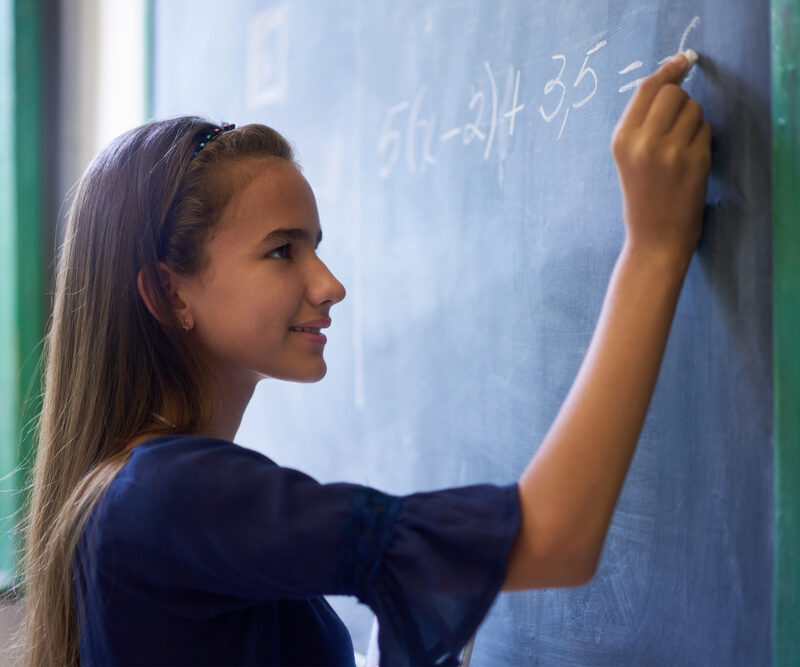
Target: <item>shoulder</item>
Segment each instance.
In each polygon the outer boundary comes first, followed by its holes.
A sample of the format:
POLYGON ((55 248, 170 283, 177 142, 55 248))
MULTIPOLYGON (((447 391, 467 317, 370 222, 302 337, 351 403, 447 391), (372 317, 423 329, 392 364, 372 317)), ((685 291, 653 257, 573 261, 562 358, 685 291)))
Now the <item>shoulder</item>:
POLYGON ((151 480, 186 477, 217 477, 229 467, 237 468, 247 466, 277 468, 277 465, 263 454, 226 440, 188 435, 167 435, 157 437, 143 442, 134 448, 129 460, 118 476, 120 481, 140 482, 146 480, 151 480))
MULTIPOLYGON (((310 576, 305 568, 296 573, 292 568, 310 554, 335 568, 345 523, 352 514, 352 496, 356 486, 340 483, 323 485, 301 471, 279 466, 261 454, 227 441, 187 436, 164 436, 140 444, 132 451, 130 459, 115 479, 97 511, 91 548, 101 556, 109 571, 121 572, 120 568, 138 580, 166 582, 178 570, 195 569, 180 576, 207 577, 211 571, 229 572, 233 559, 240 571, 238 576, 262 578, 267 561, 275 578, 272 587, 291 576, 310 576), (282 569, 274 563, 275 554, 281 554, 292 573, 274 574, 282 569), (168 571, 163 580, 157 578, 168 571)), ((332 576, 331 569, 319 570, 332 576)), ((306 590, 297 581, 293 586, 306 590)))
POLYGON ((260 453, 225 440, 185 435, 170 435, 157 437, 137 445, 111 485, 104 503, 104 509, 117 517, 124 517, 126 521, 149 520, 153 515, 186 517, 190 508, 193 515, 202 510, 240 502, 256 486, 262 486, 277 477, 281 477, 287 471, 260 453))

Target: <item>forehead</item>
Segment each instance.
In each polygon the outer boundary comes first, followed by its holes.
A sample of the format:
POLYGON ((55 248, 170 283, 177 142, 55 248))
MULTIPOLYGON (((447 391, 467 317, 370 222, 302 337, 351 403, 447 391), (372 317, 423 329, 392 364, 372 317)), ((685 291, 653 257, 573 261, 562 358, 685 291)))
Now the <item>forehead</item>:
POLYGON ((253 160, 243 161, 232 166, 233 194, 221 213, 211 243, 216 246, 257 242, 272 230, 287 227, 307 229, 312 236, 317 236, 319 223, 315 199, 309 184, 293 163, 277 158, 260 158, 253 160))

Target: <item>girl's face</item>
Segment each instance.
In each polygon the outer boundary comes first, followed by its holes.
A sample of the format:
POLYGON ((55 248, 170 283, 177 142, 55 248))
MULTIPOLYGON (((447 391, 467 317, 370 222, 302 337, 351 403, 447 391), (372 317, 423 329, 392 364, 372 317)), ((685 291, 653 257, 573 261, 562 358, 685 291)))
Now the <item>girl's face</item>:
POLYGON ((206 248, 208 265, 199 276, 185 281, 180 292, 194 327, 196 342, 218 376, 225 380, 273 378, 305 382, 317 381, 326 374, 326 365, 323 356, 325 337, 321 330, 330 325, 330 308, 345 297, 345 290, 315 253, 322 234, 315 199, 309 185, 294 164, 276 159, 258 159, 233 166, 247 183, 229 200, 206 248))

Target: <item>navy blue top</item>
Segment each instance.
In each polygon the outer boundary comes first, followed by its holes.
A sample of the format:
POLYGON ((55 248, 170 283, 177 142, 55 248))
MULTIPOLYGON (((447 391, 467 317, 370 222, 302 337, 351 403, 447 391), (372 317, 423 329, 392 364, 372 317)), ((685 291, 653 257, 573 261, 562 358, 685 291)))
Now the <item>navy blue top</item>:
POLYGON ((263 455, 227 441, 189 436, 163 436, 139 444, 91 515, 76 552, 74 586, 79 623, 81 665, 354 665, 353 647, 345 626, 321 595, 350 594, 371 607, 378 617, 381 665, 455 665, 460 650, 486 614, 505 577, 507 562, 519 521, 517 486, 477 485, 398 497, 349 483, 321 484, 299 471, 278 466, 263 455))

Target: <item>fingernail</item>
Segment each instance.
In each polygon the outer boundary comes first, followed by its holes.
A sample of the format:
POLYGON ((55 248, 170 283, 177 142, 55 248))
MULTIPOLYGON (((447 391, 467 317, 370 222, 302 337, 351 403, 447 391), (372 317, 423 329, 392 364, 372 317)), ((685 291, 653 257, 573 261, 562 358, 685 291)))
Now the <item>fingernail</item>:
POLYGON ((673 62, 678 62, 681 58, 682 55, 685 60, 684 64, 687 72, 695 65, 699 58, 698 54, 692 49, 688 49, 678 53, 673 57, 673 62))
POLYGON ((677 52, 672 58, 672 62, 676 64, 680 64, 688 68, 688 63, 689 59, 685 52, 677 52))

